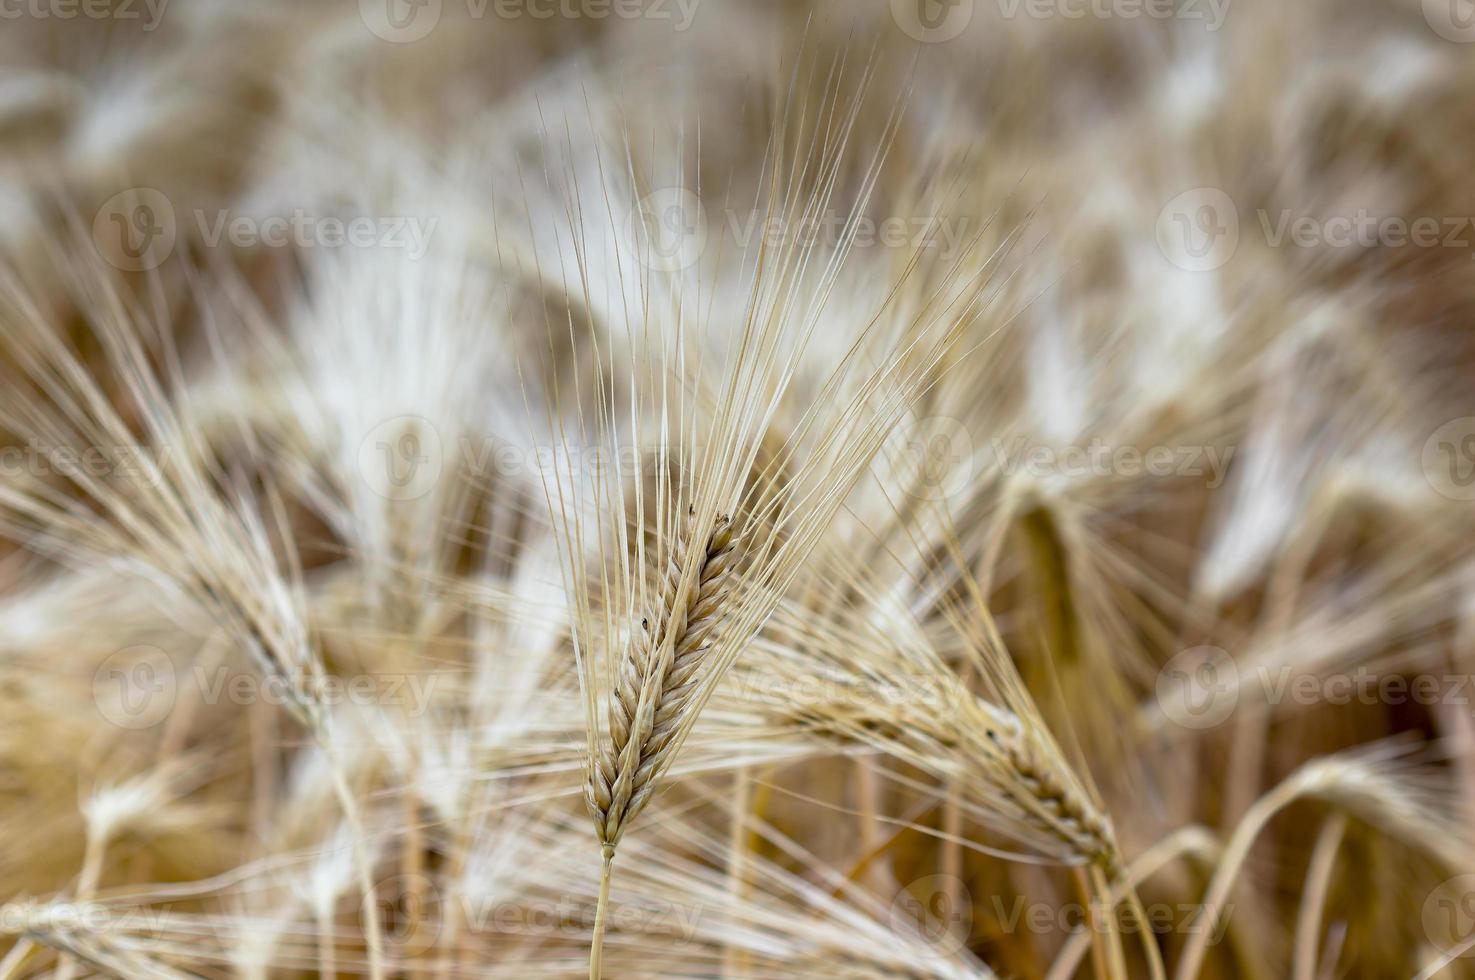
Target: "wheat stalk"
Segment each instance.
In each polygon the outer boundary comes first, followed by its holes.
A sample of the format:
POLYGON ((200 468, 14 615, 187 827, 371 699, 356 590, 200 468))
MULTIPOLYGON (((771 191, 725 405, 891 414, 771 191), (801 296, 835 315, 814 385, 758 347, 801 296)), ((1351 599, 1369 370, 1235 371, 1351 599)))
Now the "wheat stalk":
POLYGON ((591 976, 598 977, 611 867, 618 844, 627 827, 647 805, 663 771, 671 765, 678 732, 694 708, 724 603, 729 597, 731 574, 740 557, 730 517, 720 517, 698 547, 693 547, 694 510, 671 548, 653 607, 640 622, 622 654, 608 704, 607 742, 599 746, 584 795, 602 848, 601 890, 591 957, 591 976))
MULTIPOLYGON (((347 819, 356 826, 371 976, 383 978, 382 946, 360 808, 340 764, 329 711, 321 700, 328 676, 306 621, 297 557, 279 496, 268 486, 266 504, 258 505, 241 487, 229 485, 202 459, 203 438, 188 411, 181 411, 166 389, 166 382, 153 367, 142 338, 152 335, 111 274, 79 252, 70 286, 83 313, 127 391, 127 407, 137 413, 156 458, 146 457, 137 472, 126 469, 95 475, 80 467, 58 467, 87 506, 64 499, 38 479, 18 486, 0 485, 0 529, 33 548, 70 561, 101 561, 148 573, 202 607, 260 666, 263 674, 285 680, 289 697, 283 706, 311 732, 331 762, 331 777, 347 819), (282 574, 268 529, 269 519, 283 541, 292 578, 282 574)), ((38 398, 9 398, 0 405, 0 421, 36 440, 55 456, 65 449, 81 452, 134 445, 138 440, 129 424, 74 352, 55 333, 51 317, 24 285, 7 275, 0 276, 0 310, 15 322, 12 352, 19 366, 18 391, 34 384, 38 398)), ((170 346, 163 361, 177 368, 178 353, 170 346)))
POLYGON ((1200 974, 1214 925, 1226 911, 1225 904, 1256 839, 1272 818, 1299 799, 1318 799, 1375 826, 1455 870, 1468 867, 1473 853, 1468 830, 1460 824, 1441 780, 1411 757, 1417 746, 1391 743, 1320 757, 1304 765, 1255 801, 1242 817, 1228 841, 1202 901, 1208 917, 1208 927, 1191 935, 1176 965, 1175 980, 1192 980, 1200 974))

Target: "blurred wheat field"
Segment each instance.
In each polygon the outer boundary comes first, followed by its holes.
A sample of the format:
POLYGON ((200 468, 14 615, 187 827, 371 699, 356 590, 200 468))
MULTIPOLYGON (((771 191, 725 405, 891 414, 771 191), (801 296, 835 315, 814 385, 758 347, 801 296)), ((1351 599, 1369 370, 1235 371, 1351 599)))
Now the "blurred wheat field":
POLYGON ((1330 979, 1475 977, 1475 331, 1475 15, 1467 0, 299 0, 16 0, 0 17, 0 978, 716 978, 1330 979))

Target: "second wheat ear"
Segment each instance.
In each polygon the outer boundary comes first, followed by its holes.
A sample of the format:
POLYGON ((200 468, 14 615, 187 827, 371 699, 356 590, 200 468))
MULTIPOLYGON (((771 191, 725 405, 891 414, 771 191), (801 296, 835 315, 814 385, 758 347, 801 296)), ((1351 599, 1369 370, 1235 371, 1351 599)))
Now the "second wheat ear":
POLYGON ((591 975, 598 976, 598 946, 602 939, 612 861, 622 834, 652 798, 660 774, 674 755, 677 734, 696 702, 708 653, 715 639, 723 601, 729 597, 731 573, 741 556, 731 520, 721 516, 704 538, 693 575, 687 575, 687 564, 695 534, 695 515, 689 512, 682 533, 675 538, 652 607, 636 628, 622 654, 608 704, 609 740, 599 747, 584 794, 602 847, 603 864, 591 975))

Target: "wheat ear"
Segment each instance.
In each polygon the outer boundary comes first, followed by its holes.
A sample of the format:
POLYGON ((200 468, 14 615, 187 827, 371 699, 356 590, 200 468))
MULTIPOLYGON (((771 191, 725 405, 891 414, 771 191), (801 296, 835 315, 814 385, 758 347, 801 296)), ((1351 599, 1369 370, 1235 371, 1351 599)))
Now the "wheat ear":
POLYGON ((1056 836, 1070 849, 1102 870, 1112 882, 1119 879, 1124 869, 1108 819, 1089 799, 1057 777, 1055 766, 1044 751, 1023 730, 992 726, 984 735, 1004 756, 1011 779, 1000 780, 1002 790, 1013 797, 1027 813, 1033 812, 1043 834, 1056 836))
POLYGON ((739 555, 730 518, 721 517, 705 539, 694 578, 686 568, 693 532, 690 514, 685 531, 675 537, 653 607, 636 628, 621 658, 608 706, 609 740, 597 753, 586 788, 586 799, 603 851, 602 883, 591 960, 591 977, 598 978, 609 877, 615 850, 625 830, 651 798, 658 781, 656 777, 670 761, 675 738, 699 692, 702 668, 715 639, 721 604, 730 592, 729 578, 739 555))
POLYGON ((1095 864, 1113 881, 1121 875, 1121 860, 1108 817, 1078 788, 1060 774, 1060 761, 1011 714, 977 698, 954 684, 944 690, 950 711, 908 713, 900 718, 886 718, 873 711, 851 712, 848 718, 833 714, 819 721, 823 728, 852 734, 923 769, 963 778, 964 796, 1019 830, 1022 839, 1036 839, 1044 852, 1052 852, 1065 862, 1095 864), (1058 851, 1043 842, 1059 843, 1058 851))

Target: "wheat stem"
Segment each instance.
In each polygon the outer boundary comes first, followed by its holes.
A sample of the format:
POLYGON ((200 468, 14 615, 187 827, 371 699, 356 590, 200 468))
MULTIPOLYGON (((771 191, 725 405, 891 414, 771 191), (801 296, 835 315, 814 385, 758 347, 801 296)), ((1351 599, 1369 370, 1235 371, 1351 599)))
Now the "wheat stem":
MULTIPOLYGON (((1196 853, 1216 852, 1217 846, 1205 830, 1195 825, 1177 831, 1142 853, 1129 866, 1125 874, 1113 887, 1107 900, 1114 905, 1130 894, 1134 895, 1138 885, 1178 858, 1196 853)), ((1045 975, 1045 980, 1067 980, 1074 975, 1090 944, 1091 937, 1087 931, 1081 930, 1074 934, 1062 948, 1054 963, 1045 975)), ((1149 963, 1150 969, 1154 960, 1158 961, 1154 976, 1160 976, 1162 967, 1154 944, 1149 963)))
POLYGON ((1316 964, 1320 926, 1334 868, 1336 855, 1348 823, 1346 814, 1335 814, 1322 828, 1313 851, 1307 875, 1307 882, 1301 897, 1296 930, 1293 976, 1294 980, 1313 980, 1316 964))
MULTIPOLYGON (((753 781, 747 766, 741 766, 734 774, 732 813, 729 831, 727 872, 728 878, 727 896, 734 906, 741 900, 746 889, 746 866, 748 830, 747 816, 751 803, 753 781)), ((722 978, 731 978, 741 975, 743 952, 741 946, 729 941, 724 948, 721 972, 722 978)))
POLYGON ((1176 980, 1191 980, 1199 975, 1211 936, 1216 931, 1219 917, 1242 864, 1259 833, 1274 815, 1300 795, 1302 788, 1299 782, 1293 779, 1283 783, 1256 801, 1245 814, 1226 846, 1221 860, 1203 900, 1203 928, 1191 935, 1184 947, 1175 975, 1176 980))
POLYGON ((347 782, 342 768, 328 742, 324 738, 322 745, 329 757, 334 791, 352 833, 355 869, 359 878, 370 977, 374 980, 384 980, 386 975, 383 959, 382 936, 378 919, 379 913, 368 851, 365 842, 365 830, 358 805, 347 782))
POLYGON ((590 980, 602 980, 602 951, 607 922, 607 914, 613 861, 616 849, 611 845, 603 845, 602 850, 602 862, 600 883, 591 943, 589 964, 590 980))
POLYGON ((19 971, 36 947, 32 941, 22 937, 0 962, 0 980, 10 980, 19 971))
POLYGON ((326 904, 318 910, 318 926, 317 947, 319 975, 326 980, 336 980, 337 976, 335 922, 331 907, 326 904))

